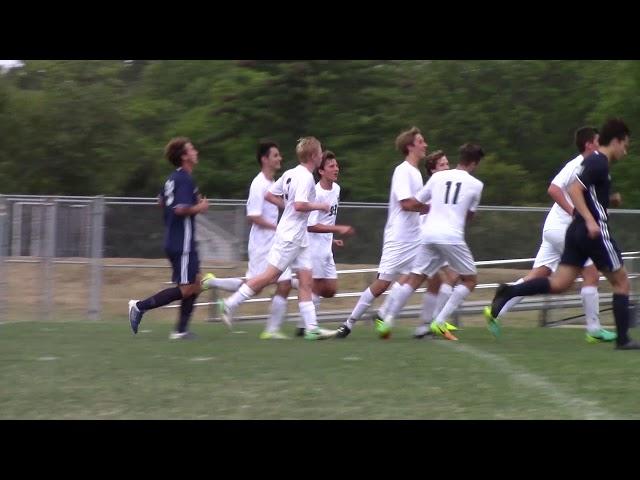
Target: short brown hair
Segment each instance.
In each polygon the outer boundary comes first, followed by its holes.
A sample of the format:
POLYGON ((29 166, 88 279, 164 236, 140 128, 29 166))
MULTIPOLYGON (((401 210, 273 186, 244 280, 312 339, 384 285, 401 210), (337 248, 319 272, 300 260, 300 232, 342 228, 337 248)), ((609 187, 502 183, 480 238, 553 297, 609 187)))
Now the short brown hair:
POLYGON ((434 173, 433 170, 435 170, 440 159, 446 155, 442 150, 438 150, 434 152, 425 157, 425 167, 427 175, 430 176, 434 173))
POLYGON ((182 156, 185 152, 185 147, 188 143, 192 143, 190 139, 186 137, 177 137, 170 140, 168 144, 166 145, 164 154, 166 159, 172 164, 177 167, 180 167, 182 164, 182 156))
POLYGON ((312 136, 308 137, 303 137, 299 139, 296 148, 296 153, 299 161, 303 162, 307 162, 318 147, 321 148, 321 144, 317 138, 312 136))
POLYGON ((460 156, 459 163, 463 165, 468 165, 472 163, 479 163, 481 159, 485 156, 483 149, 479 145, 470 143, 465 143, 460 147, 459 152, 460 156))
POLYGON ((396 148, 404 155, 408 155, 408 146, 414 143, 415 137, 421 133, 419 129, 415 126, 410 129, 406 131, 400 133, 396 139, 395 144, 396 148))
POLYGON ((587 143, 593 142, 598 134, 597 128, 586 126, 588 127, 582 127, 577 130, 574 135, 575 143, 578 150, 581 154, 585 151, 587 143))

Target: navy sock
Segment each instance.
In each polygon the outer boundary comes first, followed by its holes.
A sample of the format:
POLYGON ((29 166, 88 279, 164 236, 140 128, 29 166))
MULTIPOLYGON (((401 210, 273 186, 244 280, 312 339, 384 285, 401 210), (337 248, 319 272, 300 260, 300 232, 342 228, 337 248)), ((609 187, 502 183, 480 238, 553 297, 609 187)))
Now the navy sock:
POLYGON ((185 333, 194 308, 194 304, 197 297, 197 295, 193 295, 182 299, 178 321, 177 328, 177 333, 185 333))
POLYGON ((546 294, 550 292, 550 280, 546 277, 541 278, 535 278, 531 280, 512 286, 511 291, 512 297, 525 296, 530 296, 540 294, 546 294))
POLYGON ((617 294, 613 293, 613 310, 617 333, 617 337, 616 341, 618 345, 623 345, 629 341, 628 331, 629 327, 629 295, 617 294))
POLYGON ((172 287, 159 292, 152 296, 144 300, 137 302, 137 307, 140 311, 144 311, 157 308, 166 305, 182 298, 182 293, 178 287, 172 287))

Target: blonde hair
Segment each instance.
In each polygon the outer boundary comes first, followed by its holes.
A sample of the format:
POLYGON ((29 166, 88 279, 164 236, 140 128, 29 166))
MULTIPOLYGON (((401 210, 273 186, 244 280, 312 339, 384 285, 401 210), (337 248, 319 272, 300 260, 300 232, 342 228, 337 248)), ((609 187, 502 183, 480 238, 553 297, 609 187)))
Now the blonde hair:
POLYGON ((412 128, 399 134, 395 141, 395 145, 398 150, 404 155, 408 155, 408 146, 414 143, 415 137, 421 133, 417 127, 412 127, 412 128))
POLYGON ((321 144, 317 138, 312 136, 308 137, 303 137, 299 139, 296 148, 296 154, 300 162, 304 163, 308 162, 312 155, 316 152, 318 148, 321 148, 321 144))

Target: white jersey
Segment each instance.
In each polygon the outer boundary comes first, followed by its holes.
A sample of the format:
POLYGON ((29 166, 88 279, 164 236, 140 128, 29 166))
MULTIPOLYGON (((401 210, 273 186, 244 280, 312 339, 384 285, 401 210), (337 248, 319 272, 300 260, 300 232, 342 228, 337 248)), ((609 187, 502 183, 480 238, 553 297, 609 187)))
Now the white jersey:
POLYGON ((388 216, 384 232, 384 242, 398 242, 409 243, 414 242, 419 238, 420 230, 420 214, 417 212, 406 211, 402 209, 400 201, 414 197, 423 185, 423 181, 422 176, 418 168, 411 165, 408 161, 404 161, 395 168, 392 179, 389 199, 388 216))
POLYGON ((276 230, 276 239, 287 242, 291 242, 304 247, 308 246, 307 223, 308 217, 310 212, 297 212, 294 207, 294 202, 315 202, 315 182, 312 174, 306 167, 300 164, 296 167, 287 171, 271 186, 269 190, 272 194, 283 197, 285 205, 284 211, 276 230))
MULTIPOLYGON (((575 175, 576 171, 583 161, 583 156, 579 155, 572 160, 568 162, 554 178, 551 183, 559 187, 562 191, 568 203, 573 207, 573 204, 568 193, 568 186, 576 179, 575 175)), ((543 231, 552 230, 566 230, 573 219, 559 204, 554 203, 546 218, 543 231)))
POLYGON ((453 244, 464 244, 465 223, 468 211, 475 211, 479 203, 483 187, 483 183, 464 170, 458 169, 452 169, 434 173, 423 188, 416 195, 416 199, 424 204, 430 202, 430 209, 422 231, 421 243, 453 244))
MULTIPOLYGON (((328 225, 335 225, 339 201, 340 187, 337 183, 333 182, 331 190, 325 190, 321 185, 319 181, 315 187, 316 202, 328 203, 331 207, 330 212, 326 212, 318 210, 311 212, 308 219, 308 227, 319 224, 328 225)), ((309 239, 312 255, 324 255, 332 253, 333 233, 317 233, 309 232, 309 239)))
MULTIPOLYGON (((277 206, 264 199, 265 195, 269 188, 273 185, 274 181, 267 178, 262 171, 252 181, 246 206, 247 216, 261 216, 267 221, 275 225, 278 223, 278 216, 279 210, 277 206)), ((249 234, 248 249, 250 252, 262 248, 267 245, 271 245, 275 236, 275 230, 265 228, 257 224, 253 223, 249 234)))

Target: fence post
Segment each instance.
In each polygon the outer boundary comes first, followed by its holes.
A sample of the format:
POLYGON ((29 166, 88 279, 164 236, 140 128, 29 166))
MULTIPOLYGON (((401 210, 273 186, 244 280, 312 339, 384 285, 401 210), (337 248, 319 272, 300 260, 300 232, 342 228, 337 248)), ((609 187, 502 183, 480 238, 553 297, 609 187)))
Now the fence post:
POLYGON ((45 229, 42 248, 41 248, 44 261, 43 266, 43 318, 47 320, 51 320, 53 316, 54 302, 53 288, 54 284, 53 273, 53 261, 55 256, 56 240, 56 215, 57 203, 56 198, 49 197, 43 206, 44 211, 43 215, 45 222, 45 229))
MULTIPOLYGON (((20 256, 22 253, 22 202, 17 201, 13 203, 12 222, 12 237, 11 256, 20 256)), ((8 208, 8 203, 5 203, 5 207, 8 208)))
POLYGON ((0 195, 0 321, 6 321, 8 316, 8 289, 6 256, 8 255, 8 200, 2 195, 0 195))
POLYGON ((99 320, 101 316, 101 300, 103 273, 104 218, 105 214, 104 203, 104 196, 99 196, 94 198, 90 205, 90 282, 88 318, 91 320, 99 320))

